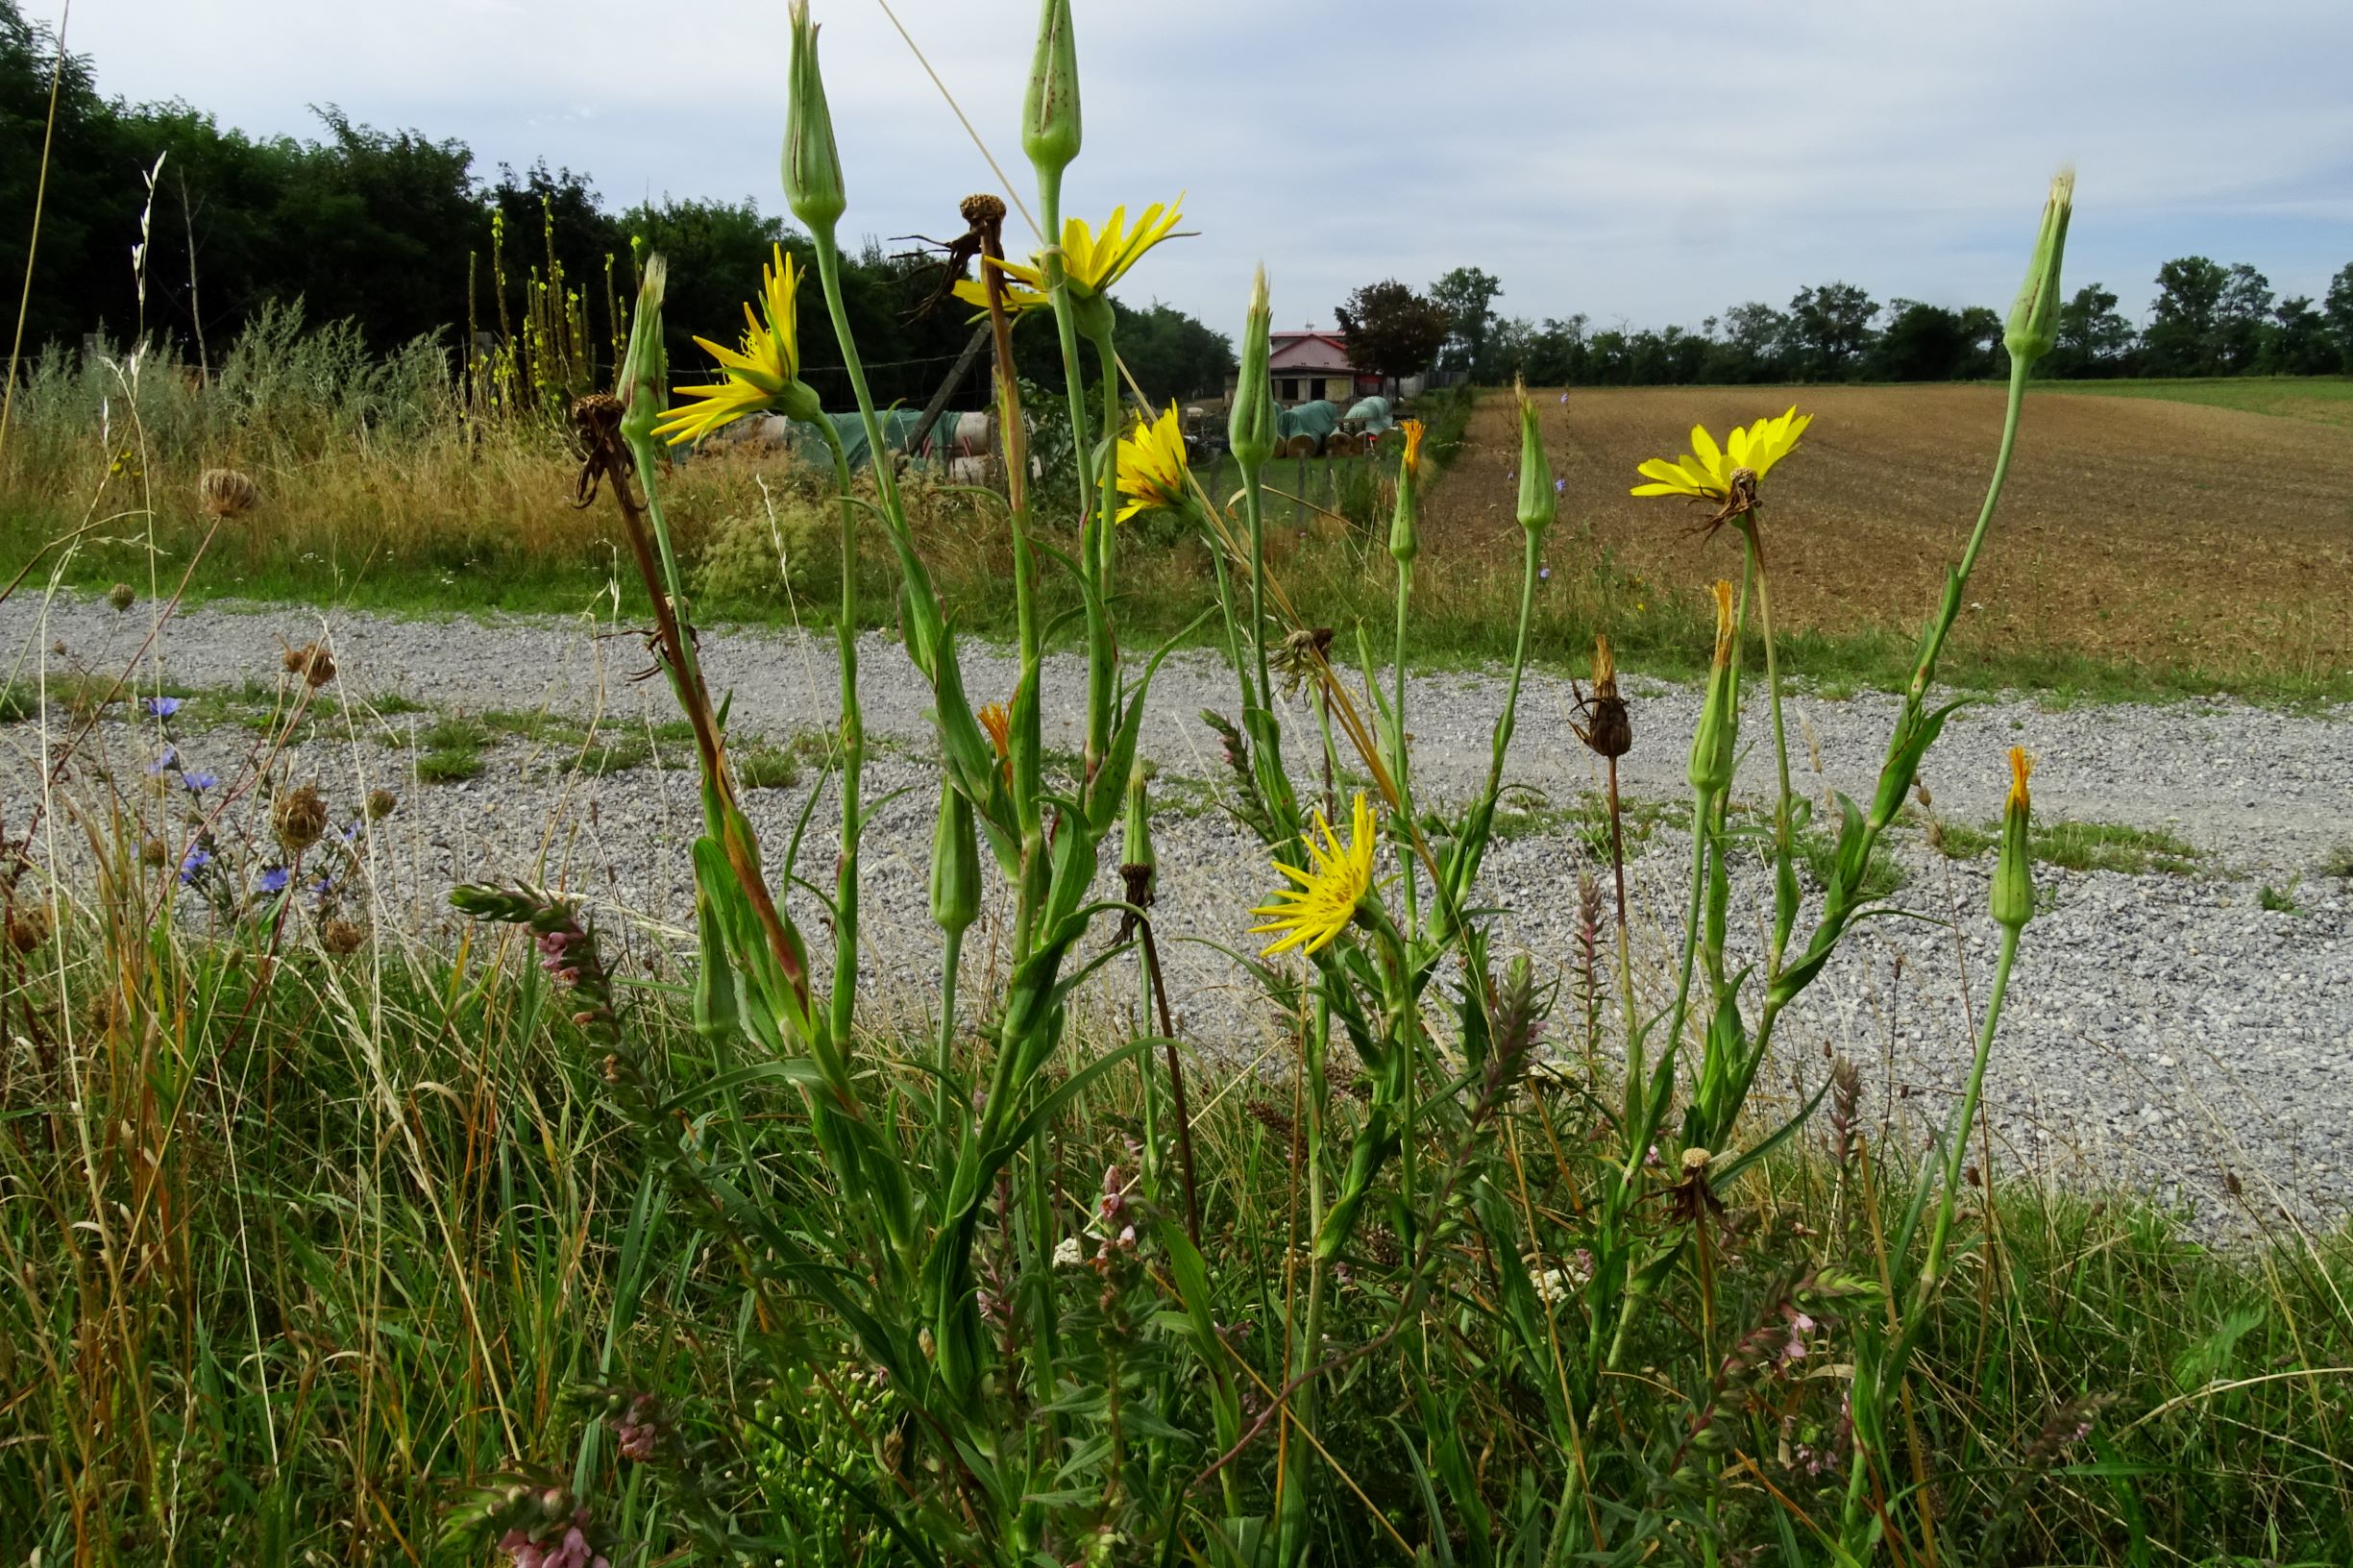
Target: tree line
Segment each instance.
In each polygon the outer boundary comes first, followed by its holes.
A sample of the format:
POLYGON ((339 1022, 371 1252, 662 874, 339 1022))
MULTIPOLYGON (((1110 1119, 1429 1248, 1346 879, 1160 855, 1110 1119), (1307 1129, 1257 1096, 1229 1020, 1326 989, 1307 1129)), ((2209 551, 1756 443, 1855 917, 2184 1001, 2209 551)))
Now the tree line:
MULTIPOLYGON (((751 202, 671 199, 608 210, 587 176, 544 163, 482 176, 463 141, 368 127, 327 106, 315 137, 251 137, 182 101, 137 105, 101 94, 87 57, 59 54, 50 32, 26 20, 16 0, 0 0, 0 272, 13 294, 33 264, 22 340, 26 354, 95 335, 116 347, 141 335, 167 338, 201 365, 267 306, 299 303, 309 321, 353 320, 380 350, 431 336, 449 351, 454 371, 468 331, 492 333, 528 319, 534 287, 555 281, 586 322, 593 367, 607 375, 641 254, 657 249, 670 257, 671 358, 682 374, 706 363, 694 332, 732 344, 773 243, 806 254, 801 237, 751 202), (143 300, 132 261, 145 220, 143 300)), ((923 403, 971 336, 970 310, 951 300, 920 309, 939 293, 940 262, 914 240, 893 250, 871 240, 846 267, 846 302, 878 399, 923 403)), ((1119 306, 1121 354, 1155 400, 1218 394, 1235 360, 1229 340, 1185 313, 1158 303, 1141 310, 1119 306)), ((804 377, 824 395, 848 401, 832 332, 803 332, 804 377)), ((1058 390, 1063 361, 1050 331, 1029 330, 1016 343, 1023 373, 1058 390)), ((975 407, 988 398, 983 375, 971 374, 955 404, 975 407)), ((952 192, 942 199, 941 238, 962 233, 952 192)))
MULTIPOLYGON (((1430 366, 1490 384, 1523 375, 1532 384, 1707 384, 1839 380, 1909 381, 1990 379, 2007 375, 2002 313, 1983 306, 1954 309, 1900 297, 1881 303, 1844 281, 1802 288, 1783 309, 1752 301, 1706 319, 1699 330, 1596 327, 1585 313, 1537 322, 1500 314, 1501 281, 1479 267, 1457 267, 1420 292, 1392 279, 1359 288, 1338 313, 1354 357, 1387 374, 1408 375, 1430 366)), ((2353 263, 2337 273, 2322 300, 2276 296, 2267 279, 2251 265, 2190 257, 2165 262, 2155 277, 2157 293, 2145 326, 2137 327, 2119 310, 2119 296, 2100 282, 2083 285, 2061 309, 2057 348, 2037 368, 2041 375, 2074 378, 2353 374, 2353 263)))

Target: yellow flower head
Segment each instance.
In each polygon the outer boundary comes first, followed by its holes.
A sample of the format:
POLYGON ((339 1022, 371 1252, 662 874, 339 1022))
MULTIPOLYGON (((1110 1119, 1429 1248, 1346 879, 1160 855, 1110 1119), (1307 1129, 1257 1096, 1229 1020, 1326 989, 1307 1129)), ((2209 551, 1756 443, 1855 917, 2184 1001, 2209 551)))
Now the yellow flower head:
POLYGON ((991 702, 984 705, 975 716, 988 736, 999 759, 1000 767, 1010 786, 1011 780, 1010 732, 1010 718, 1007 706, 1001 702, 991 702))
POLYGON ((1138 415, 1132 432, 1119 439, 1116 455, 1117 489, 1130 500, 1115 516, 1121 524, 1139 512, 1158 507, 1181 508, 1185 502, 1189 456, 1174 404, 1151 425, 1138 415))
POLYGON ((1630 493, 1636 497, 1680 496, 1723 502, 1729 496, 1734 473, 1744 468, 1759 479, 1782 457, 1792 451, 1813 417, 1798 415, 1794 405, 1781 416, 1761 418, 1747 428, 1734 428, 1721 450, 1704 427, 1695 426, 1690 433, 1693 452, 1673 462, 1655 457, 1639 464, 1638 472, 1653 481, 1633 487, 1630 493))
POLYGON ((1371 887, 1374 855, 1377 845, 1374 817, 1363 792, 1354 796, 1350 842, 1342 845, 1320 811, 1314 814, 1313 834, 1306 840, 1314 867, 1311 872, 1278 861, 1273 866, 1298 885, 1276 892, 1268 904, 1250 911, 1267 919, 1252 929, 1253 934, 1287 933, 1262 950, 1264 957, 1294 947, 1310 955, 1330 943, 1351 923, 1358 904, 1371 887))
POLYGON ((764 266, 759 313, 748 303, 744 306, 747 324, 739 352, 700 336, 695 339, 722 367, 725 379, 714 384, 676 386, 677 397, 700 400, 667 411, 654 429, 674 445, 697 439, 741 417, 777 407, 779 397, 797 380, 798 359, 796 299, 801 274, 793 257, 776 245, 771 265, 764 266))
POLYGON ((2028 782, 2035 762, 2023 748, 2013 747, 2008 752, 2012 775, 2012 783, 2004 809, 2015 808, 2022 811, 2030 809, 2028 782))
MULTIPOLYGON (((1167 237, 1181 219, 1182 194, 1165 208, 1156 203, 1144 209, 1133 229, 1127 227, 1124 207, 1115 208, 1099 235, 1082 218, 1065 220, 1061 246, 1064 269, 1073 295, 1084 298, 1102 294, 1125 275, 1146 252, 1167 237)), ((1004 304, 1009 311, 1019 312, 1051 306, 1042 257, 1035 257, 1027 265, 1007 260, 1000 265, 1006 277, 1004 304)), ((986 309, 989 300, 984 282, 965 279, 953 287, 958 298, 986 309)))
POLYGON ((1406 471, 1418 477, 1425 428, 1424 423, 1416 419, 1407 419, 1399 423, 1405 438, 1404 467, 1406 471))

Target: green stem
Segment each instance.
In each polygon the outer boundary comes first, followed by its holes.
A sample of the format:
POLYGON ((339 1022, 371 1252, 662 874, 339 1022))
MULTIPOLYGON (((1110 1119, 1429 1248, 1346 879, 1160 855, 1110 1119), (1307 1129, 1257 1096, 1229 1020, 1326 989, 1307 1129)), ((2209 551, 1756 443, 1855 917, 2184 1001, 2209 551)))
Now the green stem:
MULTIPOLYGON (((1777 644, 1768 579, 1755 516, 1752 510, 1740 524, 1755 583, 1761 622, 1777 771, 1776 835, 1777 876, 1787 876, 1792 855, 1792 791, 1781 686, 1778 676, 1777 644)), ((1786 922, 1777 919, 1767 979, 1779 969, 1789 929, 1786 922)))
POLYGON ((859 847, 862 831, 861 794, 865 743, 857 678, 857 564, 856 505, 850 492, 850 476, 845 448, 829 419, 821 425, 834 459, 841 515, 841 598, 837 628, 840 700, 841 791, 841 841, 835 894, 835 965, 830 987, 831 1021, 835 1041, 847 1042, 853 1025, 858 968, 859 847))
POLYGON ((1267 608, 1265 586, 1263 500, 1262 478, 1262 464, 1245 461, 1242 465, 1244 509, 1250 554, 1251 589, 1251 639, 1256 668, 1258 707, 1266 712, 1272 712, 1269 658, 1266 645, 1267 608))
POLYGON ((1419 934, 1417 873, 1410 854, 1412 808, 1409 772, 1409 759, 1407 732, 1407 691, 1406 657, 1409 601, 1414 575, 1411 561, 1397 562, 1394 636, 1392 657, 1393 695, 1390 770, 1398 793, 1400 813, 1407 818, 1408 829, 1398 836, 1408 935, 1419 934))
POLYGON ((942 1139, 946 1162, 952 1163, 960 1134, 952 1138, 948 1131, 963 1119, 950 1099, 955 1031, 957 987, 964 932, 962 926, 944 931, 943 974, 940 997, 940 1029, 937 1051, 935 1096, 935 1133, 942 1139))

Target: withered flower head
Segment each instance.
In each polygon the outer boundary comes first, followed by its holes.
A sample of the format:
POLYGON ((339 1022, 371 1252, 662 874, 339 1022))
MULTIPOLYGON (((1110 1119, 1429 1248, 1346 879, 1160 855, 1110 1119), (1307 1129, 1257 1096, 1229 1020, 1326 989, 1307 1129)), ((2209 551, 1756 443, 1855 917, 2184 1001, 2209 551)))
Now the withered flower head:
POLYGON ((6 936, 9 945, 19 954, 29 954, 43 944, 52 934, 53 924, 50 910, 44 905, 32 904, 21 907, 11 907, 6 919, 6 936))
POLYGON ((242 515, 257 504, 260 498, 257 486, 249 477, 233 469, 214 468, 206 470, 201 474, 197 488, 198 501, 203 510, 216 520, 227 521, 242 515))
POLYGON ((369 821, 380 821, 390 816, 397 807, 398 797, 389 790, 379 788, 371 791, 365 798, 365 814, 369 821))
POLYGON ((273 826, 281 842, 290 853, 300 854, 318 843, 325 833, 329 819, 328 809, 315 785, 307 782, 298 789, 280 796, 273 809, 273 826))
POLYGON ((128 611, 135 601, 135 593, 132 586, 125 582, 117 582, 110 587, 107 595, 107 602, 118 612, 128 611))
POLYGON ((312 689, 321 688, 333 680, 337 672, 332 657, 325 646, 316 642, 286 649, 281 662, 285 673, 302 676, 312 689))
POLYGON ((1572 719, 1572 727, 1581 741, 1602 757, 1615 759, 1630 751, 1632 740, 1629 708, 1618 693, 1614 675, 1614 665, 1607 638, 1597 634, 1593 673, 1594 690, 1589 698, 1578 690, 1575 712, 1581 717, 1572 719))
POLYGON ((1331 627, 1303 628, 1290 632, 1271 656, 1270 663, 1283 677, 1286 694, 1294 696, 1308 685, 1319 682, 1327 666, 1325 655, 1336 635, 1331 627))
POLYGON ((348 919, 334 919, 327 921, 322 937, 323 944, 329 953, 338 956, 347 956, 355 952, 363 944, 364 935, 360 927, 348 919))

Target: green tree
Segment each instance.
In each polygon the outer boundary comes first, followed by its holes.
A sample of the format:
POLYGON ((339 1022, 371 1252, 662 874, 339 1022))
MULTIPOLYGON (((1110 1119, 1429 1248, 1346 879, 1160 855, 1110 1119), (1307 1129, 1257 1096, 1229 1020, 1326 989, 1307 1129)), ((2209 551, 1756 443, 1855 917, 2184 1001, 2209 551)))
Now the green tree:
POLYGON ((2055 348, 2045 363, 2047 375, 2075 378, 2121 375, 2135 336, 2130 322, 2118 310, 2119 297, 2096 282, 2083 286, 2060 308, 2055 348))
POLYGON ((1231 340, 1189 315, 1157 301, 1141 311, 1115 303, 1120 356, 1149 401, 1158 406, 1173 401, 1219 395, 1238 363, 1231 340))
POLYGON ((1974 359, 1977 346, 1961 312, 1919 302, 1898 299, 1886 306, 1889 321, 1874 347, 1868 366, 1874 379, 1900 381, 1948 380, 1968 374, 1974 359))
POLYGON ((2327 374, 2335 370, 2341 361, 2326 320, 2308 296, 2296 296, 2284 300, 2276 306, 2266 329, 2255 368, 2263 374, 2302 376, 2327 374))
POLYGON ((1496 369, 1490 358, 1490 345, 1496 319, 1493 303, 1503 292, 1499 280, 1476 266, 1452 268, 1433 284, 1428 295, 1448 316, 1448 335, 1440 361, 1447 369, 1462 371, 1478 381, 1491 380, 1496 369))
POLYGON ((2220 374, 2240 374, 2254 369, 2271 326, 2274 295, 2267 278, 2247 263, 2236 263, 2229 270, 2217 309, 2212 359, 2220 374))
POLYGON ((2353 374, 2353 263, 2349 263, 2335 275, 2326 293, 2321 309, 2341 368, 2353 374))
POLYGON ((1788 321, 1794 342, 1802 355, 1803 372, 1824 379, 1840 379, 1853 368, 1872 342, 1871 319, 1880 310, 1864 290, 1841 281, 1801 290, 1791 301, 1788 321))
POLYGON ((2216 332, 2223 293, 2231 279, 2228 270, 2203 256, 2172 259, 2162 265, 2155 279, 2159 291, 2148 327, 2143 336, 2148 375, 2195 376, 2214 372, 2216 332))
POLYGON ((1439 305, 1393 279, 1359 287, 1336 312, 1350 358, 1357 367, 1385 378, 1405 378, 1430 366, 1451 329, 1448 314, 1439 305))
POLYGON ((1722 321, 1723 335, 1714 338, 1700 378, 1710 382, 1752 383, 1781 380, 1786 377, 1786 346, 1792 337, 1789 318, 1762 302, 1750 302, 1728 309, 1722 321))

